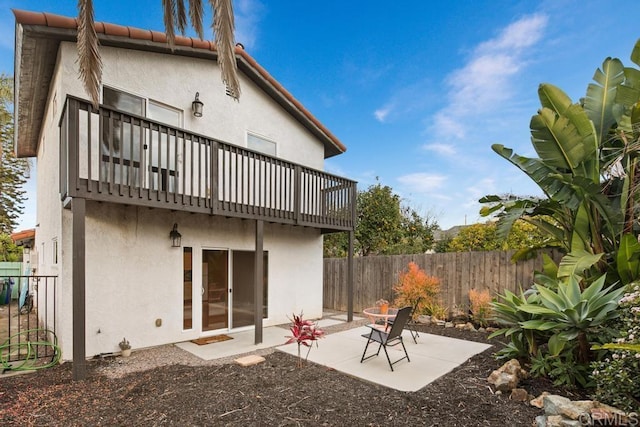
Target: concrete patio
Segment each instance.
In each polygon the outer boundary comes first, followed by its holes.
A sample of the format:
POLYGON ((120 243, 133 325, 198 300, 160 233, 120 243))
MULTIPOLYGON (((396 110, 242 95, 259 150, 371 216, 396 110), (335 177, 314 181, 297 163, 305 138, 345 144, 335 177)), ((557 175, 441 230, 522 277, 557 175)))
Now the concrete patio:
MULTIPOLYGON (((328 334, 318 342, 318 347, 314 344, 309 354, 309 361, 334 369, 361 380, 398 390, 412 392, 419 390, 441 376, 449 372, 473 356, 487 349, 490 345, 429 334, 421 333, 415 345, 409 331, 404 331, 403 338, 411 362, 404 360, 394 365, 394 372, 391 371, 383 351, 378 355, 360 364, 360 360, 367 340, 361 336, 370 330, 366 327, 354 322, 354 328, 328 334)), ((198 345, 191 342, 178 343, 177 346, 205 360, 215 359, 250 353, 262 349, 273 347, 277 350, 297 356, 297 344, 283 345, 290 332, 283 327, 274 326, 263 329, 263 344, 253 345, 254 331, 249 331, 227 334, 235 339, 206 345, 198 345)), ((346 315, 330 314, 317 322, 323 328, 345 323, 346 315)), ((404 354, 400 346, 387 348, 392 362, 401 358, 404 354)), ((374 342, 369 348, 367 354, 375 353, 377 346, 374 342)), ((307 348, 305 347, 302 354, 305 355, 307 348)))

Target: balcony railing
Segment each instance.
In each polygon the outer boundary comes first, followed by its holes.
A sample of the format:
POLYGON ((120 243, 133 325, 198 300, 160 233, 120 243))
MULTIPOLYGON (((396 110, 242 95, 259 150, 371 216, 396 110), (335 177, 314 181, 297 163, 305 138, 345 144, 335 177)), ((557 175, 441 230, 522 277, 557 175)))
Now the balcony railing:
POLYGON ((60 123, 61 140, 60 171, 61 198, 78 197, 94 200, 225 216, 258 219, 274 222, 315 227, 326 231, 353 230, 355 214, 356 182, 289 162, 145 118, 100 106, 96 111, 88 101, 68 96, 60 123))

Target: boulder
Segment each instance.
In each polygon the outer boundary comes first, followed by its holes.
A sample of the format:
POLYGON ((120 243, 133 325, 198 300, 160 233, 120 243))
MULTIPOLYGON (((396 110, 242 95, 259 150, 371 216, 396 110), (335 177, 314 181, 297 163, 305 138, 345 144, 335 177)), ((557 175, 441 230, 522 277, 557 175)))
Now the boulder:
POLYGON ((419 315, 416 320, 417 323, 428 325, 432 323, 432 317, 428 315, 419 315))
POLYGON ((487 381, 500 391, 509 391, 516 388, 521 379, 527 378, 527 372, 521 368, 519 362, 515 359, 511 359, 500 367, 499 369, 493 371, 487 379, 487 381))
POLYGON ((515 388, 511 390, 511 392, 510 399, 516 401, 524 402, 528 400, 529 399, 529 395, 527 391, 527 390, 520 388, 515 388))
POLYGON ((544 397, 549 395, 550 393, 545 391, 542 394, 535 398, 530 401, 530 405, 541 409, 545 406, 543 401, 544 397))
POLYGON ((563 406, 571 402, 568 398, 562 396, 549 394, 543 398, 544 408, 546 415, 560 415, 563 406))

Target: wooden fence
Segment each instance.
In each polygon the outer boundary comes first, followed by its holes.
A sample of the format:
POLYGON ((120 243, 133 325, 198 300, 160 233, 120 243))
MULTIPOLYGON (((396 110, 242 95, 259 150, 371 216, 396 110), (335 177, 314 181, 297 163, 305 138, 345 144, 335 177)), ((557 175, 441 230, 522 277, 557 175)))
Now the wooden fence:
MULTIPOLYGON (((440 278, 440 295, 443 305, 451 310, 454 306, 462 308, 468 307, 468 294, 470 289, 484 290, 488 289, 493 296, 507 289, 516 292, 521 286, 524 290, 532 285, 534 272, 542 270, 542 255, 530 260, 512 263, 511 258, 515 251, 492 251, 488 252, 468 252, 383 256, 354 257, 354 311, 358 312, 367 307, 373 306, 376 300, 383 298, 390 301, 394 299, 393 287, 397 282, 399 273, 406 270, 409 262, 414 262, 429 275, 440 278)), ((347 311, 347 279, 348 275, 346 258, 326 258, 324 262, 324 308, 347 311)), ((561 258, 559 252, 549 252, 550 256, 557 261, 561 258)))

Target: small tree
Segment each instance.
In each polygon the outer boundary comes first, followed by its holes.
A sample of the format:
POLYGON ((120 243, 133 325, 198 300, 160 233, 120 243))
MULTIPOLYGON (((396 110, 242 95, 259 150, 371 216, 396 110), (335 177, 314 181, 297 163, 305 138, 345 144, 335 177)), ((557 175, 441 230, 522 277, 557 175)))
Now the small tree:
POLYGON ((28 171, 28 160, 16 158, 13 147, 14 126, 11 112, 13 99, 13 93, 12 80, 3 73, 0 77, 0 200, 0 232, 10 234, 18 224, 19 215, 23 212, 23 204, 26 199, 25 192, 22 188, 26 181, 25 177, 28 171))
POLYGON ((303 365, 303 360, 301 354, 301 345, 308 347, 308 350, 304 361, 307 361, 313 342, 325 336, 324 335, 324 331, 318 328, 314 322, 307 320, 303 320, 302 313, 299 315, 293 315, 292 322, 290 329, 292 335, 286 338, 290 339, 284 344, 297 343, 298 357, 298 361, 297 365, 300 369, 303 365))
POLYGON ((414 314, 422 314, 427 312, 428 307, 432 306, 436 303, 435 299, 439 292, 440 283, 438 278, 427 275, 425 271, 419 268, 416 263, 410 262, 406 271, 400 273, 397 284, 393 287, 396 297, 394 304, 399 307, 412 306, 420 299, 420 302, 414 314))

